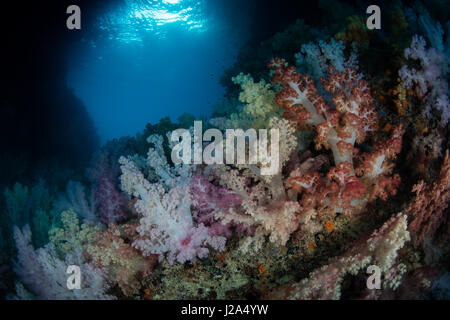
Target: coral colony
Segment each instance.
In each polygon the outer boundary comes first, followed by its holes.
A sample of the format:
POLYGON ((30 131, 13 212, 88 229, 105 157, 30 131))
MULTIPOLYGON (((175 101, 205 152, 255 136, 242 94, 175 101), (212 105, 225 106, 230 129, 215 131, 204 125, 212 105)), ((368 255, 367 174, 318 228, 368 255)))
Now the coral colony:
POLYGON ((258 56, 241 55, 233 67, 229 91, 210 119, 173 123, 167 120, 146 127, 142 134, 109 141, 94 156, 84 177, 68 181, 64 189, 54 192, 42 181, 34 185, 17 184, 6 187, 4 194, 2 242, 12 256, 11 263, 4 259, 0 272, 7 289, 7 298, 14 299, 442 299, 449 298, 449 284, 450 186, 448 69, 449 57, 449 22, 445 33, 439 22, 432 20, 425 8, 413 9, 400 6, 390 12, 392 26, 381 35, 365 27, 364 13, 345 19, 347 25, 333 33, 310 28, 301 20, 257 46, 258 56), (76 273, 66 272, 69 265, 81 275, 77 285, 76 273), (380 276, 372 282, 374 269, 380 276))

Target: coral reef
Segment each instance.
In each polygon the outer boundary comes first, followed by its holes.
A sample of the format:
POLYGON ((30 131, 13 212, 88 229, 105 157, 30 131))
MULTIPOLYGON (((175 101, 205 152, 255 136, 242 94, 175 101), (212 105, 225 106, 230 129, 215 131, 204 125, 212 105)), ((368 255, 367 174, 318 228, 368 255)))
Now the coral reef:
POLYGON ((371 105, 372 101, 365 81, 359 80, 354 69, 347 68, 345 72, 339 73, 333 67, 329 67, 329 79, 321 79, 325 89, 332 94, 336 109, 331 109, 318 94, 313 82, 308 75, 302 77, 293 67, 288 67, 284 60, 272 60, 270 67, 275 70, 272 81, 282 83, 283 90, 277 94, 277 103, 285 107, 284 117, 291 120, 314 127, 318 133, 315 141, 317 149, 323 148, 332 150, 335 167, 330 170, 325 180, 320 177, 318 172, 311 172, 306 175, 298 176, 292 175, 289 181, 295 191, 303 192, 302 205, 304 211, 317 211, 309 215, 333 216, 337 213, 351 214, 364 208, 365 203, 379 197, 386 200, 389 194, 395 195, 400 179, 398 174, 391 177, 387 176, 392 172, 393 166, 390 162, 400 152, 401 148, 403 130, 401 125, 397 126, 388 140, 379 142, 373 146, 373 153, 364 153, 360 155, 360 164, 355 167, 353 158, 358 151, 355 147, 355 143, 362 143, 365 139, 367 134, 375 130, 377 123, 377 116, 371 105))
MULTIPOLYGON (((341 284, 345 275, 350 274, 355 275, 366 266, 372 263, 378 267, 384 272, 388 271, 393 265, 397 256, 397 252, 410 238, 409 233, 407 230, 406 215, 402 214, 398 214, 385 223, 380 229, 375 231, 368 239, 361 239, 356 242, 350 250, 343 255, 334 259, 328 264, 312 272, 308 278, 296 283, 287 284, 275 289, 268 297, 275 299, 339 299, 341 295, 341 284)), ((384 281, 389 282, 396 281, 388 276, 384 281)), ((386 284, 392 286, 392 283, 386 284)))
POLYGON ((300 52, 295 55, 296 61, 296 65, 300 72, 305 74, 309 74, 314 81, 318 81, 322 77, 326 75, 328 70, 329 65, 333 66, 338 72, 343 72, 348 68, 352 68, 354 69, 358 67, 356 54, 354 51, 349 58, 345 60, 344 49, 345 48, 342 41, 337 41, 332 37, 329 42, 319 41, 318 44, 313 43, 309 43, 302 46, 300 52))
POLYGON ((448 123, 450 116, 450 104, 448 96, 448 84, 446 79, 448 72, 448 59, 444 52, 436 48, 425 49, 426 45, 425 39, 419 36, 415 35, 412 40, 410 47, 405 50, 405 58, 418 61, 420 69, 413 68, 409 68, 405 64, 399 71, 399 75, 402 80, 404 88, 413 89, 416 96, 423 101, 422 112, 427 118, 432 118, 431 114, 432 110, 437 110, 440 114, 441 118, 440 122, 443 127, 448 123))
POLYGON ((152 269, 157 260, 155 255, 144 257, 125 240, 131 240, 137 237, 135 227, 128 225, 123 225, 119 227, 111 223, 107 230, 103 230, 96 234, 96 238, 87 247, 86 251, 95 264, 102 268, 108 268, 111 275, 115 280, 125 296, 130 296, 139 293, 140 285, 139 280, 144 278, 152 273, 152 269))
POLYGON ((416 193, 416 197, 409 205, 406 210, 410 213, 412 217, 409 229, 415 244, 417 245, 423 241, 425 237, 435 237, 437 231, 440 227, 444 227, 441 236, 441 241, 447 240, 450 235, 450 223, 448 212, 448 207, 450 203, 450 162, 449 153, 447 149, 444 161, 438 179, 431 184, 427 184, 422 180, 413 187, 412 191, 416 193))
POLYGON ((21 282, 16 284, 16 294, 15 298, 22 299, 28 299, 34 295, 38 299, 49 300, 78 299, 82 300, 103 299, 113 299, 114 297, 105 293, 109 288, 105 279, 104 272, 100 269, 79 259, 81 257, 75 253, 66 255, 64 260, 59 259, 54 247, 51 243, 45 247, 36 250, 30 245, 31 237, 31 232, 29 227, 25 226, 23 230, 15 228, 14 235, 18 252, 18 259, 15 265, 15 271, 21 282), (82 289, 78 290, 69 290, 66 285, 67 281, 67 265, 75 264, 79 266, 83 275, 83 280, 82 289))
MULTIPOLYGON (((362 299, 448 299, 448 283, 450 176, 449 136, 448 61, 448 35, 434 12, 421 7, 410 9, 398 2, 390 6, 392 25, 380 31, 367 29, 364 21, 349 3, 341 6, 339 1, 319 1, 322 12, 337 12, 328 26, 314 29, 301 19, 265 40, 243 46, 234 65, 225 71, 222 80, 226 90, 211 118, 199 119, 185 112, 173 123, 168 116, 133 136, 108 141, 94 155, 84 175, 69 175, 60 186, 41 180, 5 185, 0 206, 0 293, 11 299, 362 299), (225 139, 211 142, 213 146, 234 147, 236 142, 239 151, 259 150, 255 160, 213 163, 178 163, 173 153, 178 142, 171 137, 179 129, 195 138, 188 143, 193 149, 212 146, 195 137, 194 120, 203 120, 200 136, 210 129, 225 139), (68 290, 66 269, 70 265, 79 266, 83 275, 80 289, 68 290), (376 267, 381 271, 381 287, 376 290, 367 288, 368 270, 376 267), (275 156, 279 170, 265 174, 275 156), (239 130, 243 135, 228 136, 226 132, 239 130), (249 140, 254 132, 259 141, 253 145, 249 140), (265 148, 274 141, 275 149, 265 148)), ((214 156, 227 158, 214 150, 214 156)))
MULTIPOLYGON (((224 249, 225 238, 220 236, 211 236, 206 226, 202 223, 197 224, 191 212, 191 201, 188 181, 181 185, 175 186, 166 192, 163 184, 157 183, 150 183, 131 160, 124 158, 120 158, 122 174, 120 178, 122 190, 130 195, 136 197, 135 207, 140 216, 140 224, 136 229, 140 236, 138 240, 133 242, 133 246, 143 251, 143 255, 159 254, 161 260, 165 255, 170 263, 177 261, 181 263, 188 261, 194 261, 197 257, 203 258, 209 253, 208 246, 220 251, 224 249)), ((149 162, 153 161, 153 155, 157 158, 155 165, 156 172, 170 179, 168 171, 164 169, 167 163, 160 154, 153 153, 155 150, 149 149, 149 162)), ((166 181, 166 185, 175 183, 166 181)))

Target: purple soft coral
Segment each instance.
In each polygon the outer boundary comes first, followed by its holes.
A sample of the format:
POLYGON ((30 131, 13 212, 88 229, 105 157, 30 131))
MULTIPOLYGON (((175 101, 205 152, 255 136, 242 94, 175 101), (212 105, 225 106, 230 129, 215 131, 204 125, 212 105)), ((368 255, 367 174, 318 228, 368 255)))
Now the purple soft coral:
POLYGON ((251 229, 243 225, 232 222, 224 224, 214 218, 216 212, 221 211, 226 212, 232 209, 236 209, 241 205, 242 201, 241 197, 238 195, 230 193, 225 187, 219 187, 212 184, 204 176, 196 176, 191 179, 190 185, 190 189, 194 210, 197 214, 196 219, 198 223, 202 223, 210 227, 209 231, 211 235, 223 235, 228 238, 231 237, 233 227, 238 235, 242 234, 243 232, 252 233, 251 229))
POLYGON ((116 187, 112 182, 107 176, 103 176, 98 184, 95 189, 94 195, 100 221, 106 224, 115 223, 123 221, 127 216, 128 209, 126 199, 123 194, 118 191, 116 187))
POLYGON ((127 218, 127 202, 125 197, 118 189, 114 181, 118 181, 118 177, 120 173, 120 169, 116 161, 110 159, 109 153, 106 151, 101 151, 94 157, 93 166, 87 170, 87 175, 93 185, 94 195, 94 199, 100 221, 106 224, 115 223, 119 222, 127 218))

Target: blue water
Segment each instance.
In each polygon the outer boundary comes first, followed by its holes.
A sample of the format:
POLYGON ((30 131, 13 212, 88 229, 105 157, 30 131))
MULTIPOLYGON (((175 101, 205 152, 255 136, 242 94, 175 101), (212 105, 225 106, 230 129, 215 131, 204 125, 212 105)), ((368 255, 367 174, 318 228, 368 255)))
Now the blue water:
POLYGON ((221 21, 218 15, 204 9, 204 2, 187 0, 133 1, 127 0, 124 5, 109 8, 98 18, 98 32, 74 45, 69 58, 68 85, 84 103, 97 129, 102 142, 126 135, 133 135, 144 128, 147 123, 155 123, 161 118, 168 115, 174 120, 186 111, 196 116, 209 116, 214 105, 225 92, 218 81, 225 68, 232 64, 239 49, 247 38, 239 24, 234 25, 221 21))

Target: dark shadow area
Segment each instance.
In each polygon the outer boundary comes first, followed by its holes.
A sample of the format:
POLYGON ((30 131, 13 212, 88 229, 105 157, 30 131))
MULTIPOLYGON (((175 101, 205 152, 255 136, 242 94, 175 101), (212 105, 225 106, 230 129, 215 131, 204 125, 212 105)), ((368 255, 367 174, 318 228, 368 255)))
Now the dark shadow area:
MULTIPOLYGON (((1 11, 0 26, 2 33, 2 49, 0 55, 2 66, 2 83, 0 87, 0 135, 2 176, 0 184, 7 185, 19 180, 29 180, 39 175, 51 179, 52 171, 61 170, 79 171, 86 164, 97 144, 96 132, 83 104, 66 85, 66 70, 65 51, 68 43, 78 40, 83 34, 83 30, 71 31, 66 28, 66 9, 71 1, 21 2, 5 4, 1 11)), ((91 16, 96 10, 95 1, 81 1, 83 6, 92 8, 83 18, 88 25, 91 16)))

